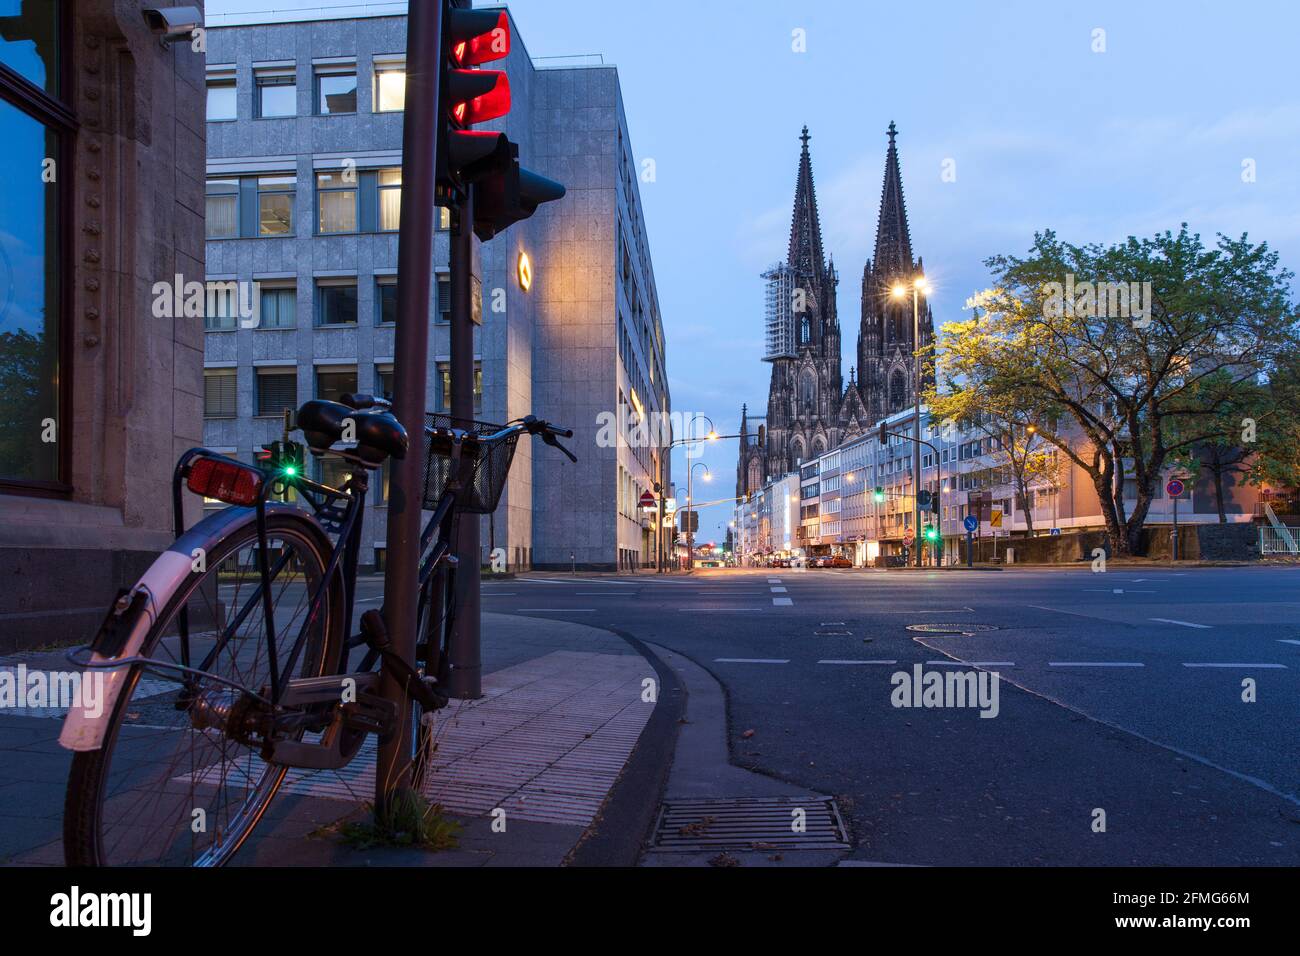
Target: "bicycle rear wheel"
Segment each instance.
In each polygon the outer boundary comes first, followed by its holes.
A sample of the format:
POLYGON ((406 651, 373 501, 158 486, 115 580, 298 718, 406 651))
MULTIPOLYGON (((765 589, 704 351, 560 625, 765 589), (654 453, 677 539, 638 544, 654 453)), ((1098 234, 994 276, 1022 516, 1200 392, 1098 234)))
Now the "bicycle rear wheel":
MULTIPOLYGON (((75 753, 66 797, 64 825, 65 858, 69 865, 136 865, 215 866, 225 864, 252 833, 284 779, 287 769, 264 762, 259 751, 237 739, 238 712, 248 701, 240 691, 211 677, 192 678, 188 690, 178 672, 144 663, 133 665, 111 712, 101 748, 75 753)), ((256 524, 249 521, 205 545, 206 569, 179 580, 170 594, 154 594, 161 611, 138 654, 158 663, 180 663, 182 656, 176 621, 183 607, 188 611, 191 667, 212 655, 205 672, 258 692, 270 683, 270 657, 258 569, 256 524)), ((284 563, 270 585, 278 666, 285 669, 290 649, 305 625, 311 598, 323 577, 328 559, 328 540, 305 515, 285 511, 267 515, 268 554, 272 565, 284 563)), ((289 677, 310 677, 330 673, 338 663, 344 626, 340 586, 330 586, 318 614, 309 622, 300 656, 289 677)))

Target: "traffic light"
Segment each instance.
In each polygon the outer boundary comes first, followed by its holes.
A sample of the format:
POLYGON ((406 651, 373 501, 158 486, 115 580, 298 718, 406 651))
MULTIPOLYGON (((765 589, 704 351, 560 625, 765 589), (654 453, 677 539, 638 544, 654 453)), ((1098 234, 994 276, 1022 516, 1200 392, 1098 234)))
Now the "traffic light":
POLYGON ((927 541, 934 542, 938 540, 939 536, 938 529, 932 525, 927 525, 924 531, 924 536, 927 541))
POLYGON ((304 475, 303 445, 287 441, 274 441, 263 445, 256 455, 260 469, 277 478, 291 478, 304 475))
POLYGON ((889 437, 885 420, 879 423, 879 432, 878 436, 880 445, 884 446, 888 445, 889 437))
POLYGON ((874 489, 873 498, 876 503, 883 503, 885 499, 885 493, 883 487, 878 486, 874 489))
POLYGON ((518 148, 504 133, 474 130, 472 126, 508 115, 511 105, 509 81, 505 71, 479 69, 481 65, 508 57, 511 47, 510 19, 506 10, 475 10, 457 5, 465 0, 453 0, 445 9, 442 50, 437 158, 437 191, 440 204, 458 207, 472 188, 474 192, 474 231, 484 242, 515 222, 530 217, 541 203, 561 198, 566 193, 563 186, 518 166, 518 148))
POLYGON ((923 511, 927 511, 931 510, 932 504, 932 493, 927 489, 920 489, 917 495, 919 508, 923 511))

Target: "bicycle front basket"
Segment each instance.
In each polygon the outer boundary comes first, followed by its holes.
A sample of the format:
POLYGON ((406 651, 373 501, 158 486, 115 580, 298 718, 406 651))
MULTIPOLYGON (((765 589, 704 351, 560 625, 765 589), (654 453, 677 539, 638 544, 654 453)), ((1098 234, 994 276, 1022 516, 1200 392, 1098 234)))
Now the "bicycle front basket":
POLYGON ((423 503, 426 510, 436 510, 450 479, 452 447, 451 428, 461 429, 467 433, 461 447, 461 491, 456 502, 464 513, 488 514, 496 509, 507 478, 518 438, 517 434, 495 442, 480 442, 480 437, 500 431, 503 426, 476 421, 453 418, 444 414, 428 413, 425 420, 434 433, 427 437, 428 447, 423 503))

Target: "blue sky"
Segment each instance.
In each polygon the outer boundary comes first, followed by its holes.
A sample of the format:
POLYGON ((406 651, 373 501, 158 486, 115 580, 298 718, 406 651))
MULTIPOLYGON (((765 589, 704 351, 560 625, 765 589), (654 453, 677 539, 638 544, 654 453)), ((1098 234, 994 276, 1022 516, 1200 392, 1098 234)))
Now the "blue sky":
MULTIPOLYGON (((1197 0, 935 3, 846 0, 698 0, 689 4, 610 3, 606 0, 516 0, 509 5, 533 57, 596 53, 617 64, 635 153, 655 161, 656 182, 640 184, 666 334, 674 408, 707 413, 724 433, 735 432, 741 402, 764 406, 770 368, 762 362, 762 268, 785 256, 801 126, 808 124, 824 241, 841 275, 838 301, 846 376, 856 350, 862 266, 873 245, 888 123, 896 121, 913 248, 926 262, 937 322, 960 318, 965 297, 986 284, 985 256, 1026 250, 1036 229, 1053 228, 1068 242, 1105 242, 1177 227, 1184 221, 1205 237, 1245 232, 1279 250, 1287 267, 1300 272, 1300 86, 1295 39, 1300 33, 1300 5, 1280 0, 1243 5, 1197 0), (1254 160, 1255 182, 1242 182, 1244 160, 1254 160), (794 30, 804 30, 806 52, 792 50, 794 30), (955 182, 940 178, 948 159, 955 163, 955 182), (1105 52, 1093 52, 1097 29, 1104 30, 1105 52)), ((735 445, 725 441, 704 455, 716 479, 696 491, 697 500, 734 494, 735 445)), ((208 0, 208 13, 320 6, 293 0, 208 0)), ((730 510, 719 506, 702 514, 701 537, 721 537, 730 510)))

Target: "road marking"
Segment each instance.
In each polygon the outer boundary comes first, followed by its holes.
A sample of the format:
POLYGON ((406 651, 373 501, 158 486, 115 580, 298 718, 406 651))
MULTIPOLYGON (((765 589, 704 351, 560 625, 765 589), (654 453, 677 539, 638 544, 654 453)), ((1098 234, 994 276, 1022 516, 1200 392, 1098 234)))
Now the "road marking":
POLYGON ((769 589, 773 593, 786 593, 788 589, 783 586, 774 586, 769 589))
POLYGON ((1300 645, 1300 640, 1284 639, 1279 639, 1279 642, 1284 643, 1295 645, 1300 645))
MULTIPOLYGON (((481 593, 483 597, 515 596, 516 592, 498 592, 485 590, 481 593)), ((357 602, 361 604, 365 602, 357 602)))
POLYGON ((933 666, 966 666, 979 667, 1002 666, 1010 667, 1015 666, 1014 662, 1006 661, 972 661, 948 660, 935 660, 926 662, 933 666))
POLYGON ((518 608, 517 611, 522 612, 554 612, 558 613, 581 612, 595 612, 595 608, 518 608))
POLYGON ((1127 591, 1120 588, 1112 589, 1083 589, 1088 592, 1120 594, 1131 593, 1158 593, 1152 590, 1131 589, 1127 591))
POLYGON ((768 578, 767 580, 769 584, 778 584, 782 583, 782 578, 768 578))
POLYGON ((825 659, 816 661, 818 664, 835 665, 894 665, 898 663, 897 660, 862 660, 840 659, 825 659))
POLYGON ((1190 668, 1227 668, 1231 669, 1242 668, 1277 669, 1288 669, 1286 665, 1271 663, 1229 663, 1208 662, 1204 663, 1183 663, 1182 666, 1190 668))
POLYGON ((1095 615, 1078 612, 1074 612, 1045 606, 1035 605, 1029 605, 1027 607, 1075 616, 1079 616, 1097 620, 1095 615))
POLYGON ((678 608, 679 612, 690 613, 722 612, 735 611, 758 611, 766 609, 762 607, 692 607, 690 608, 678 608))
POLYGON ((792 599, 787 597, 775 597, 771 599, 774 606, 791 606, 793 603, 792 599))
POLYGON ((760 659, 738 658, 717 658, 713 661, 721 663, 742 663, 765 664, 785 664, 790 662, 789 659, 760 659))
POLYGON ((1135 662, 1049 662, 1049 666, 1054 667, 1144 667, 1145 663, 1135 662))
POLYGON ((880 610, 873 613, 888 614, 935 614, 958 613, 973 613, 975 609, 968 607, 963 607, 959 609, 940 609, 926 608, 922 609, 886 610, 880 610))
POLYGON ((1211 629, 1211 626, 1189 622, 1171 619, 1157 618, 1150 618, 1149 620, 1157 622, 1165 623, 1182 626, 1200 629, 1211 629))
MULTIPOLYGON (((820 622, 820 626, 844 626, 846 622, 842 621, 833 621, 829 622, 820 622)), ((1296 641, 1298 642, 1293 643, 1300 643, 1300 641, 1296 641)))
POLYGON ((383 601, 383 596, 368 598, 355 601, 354 603, 357 605, 374 603, 383 601))
POLYGON ((604 596, 608 595, 619 596, 627 596, 636 594, 638 592, 626 591, 614 591, 610 592, 575 592, 575 596, 604 596))

